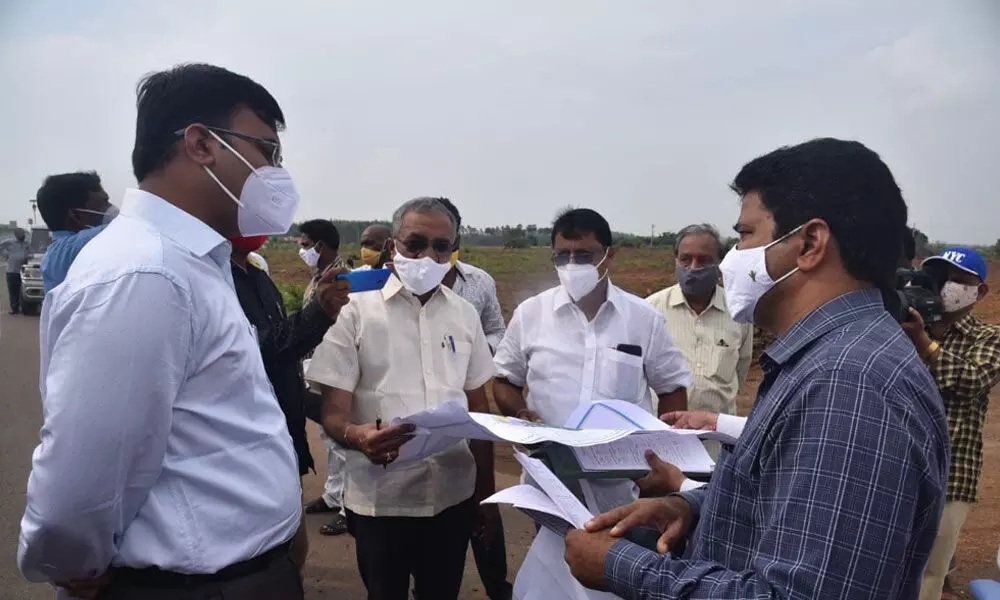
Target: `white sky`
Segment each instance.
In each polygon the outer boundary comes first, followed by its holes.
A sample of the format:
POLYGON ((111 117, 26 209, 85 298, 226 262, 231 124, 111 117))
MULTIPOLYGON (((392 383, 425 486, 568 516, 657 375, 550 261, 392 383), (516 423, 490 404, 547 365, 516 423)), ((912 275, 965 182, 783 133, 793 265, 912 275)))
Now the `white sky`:
POLYGON ((1000 203, 992 196, 1000 186, 1000 4, 992 0, 701 1, 645 0, 455 0, 259 1, 0 0, 0 110, 8 122, 6 143, 0 144, 0 177, 5 182, 0 221, 30 217, 29 201, 47 173, 96 168, 114 201, 133 181, 130 165, 134 128, 134 88, 142 74, 186 61, 213 62, 249 76, 266 86, 281 103, 289 124, 284 138, 286 161, 304 197, 298 217, 385 218, 403 201, 417 195, 445 195, 455 200, 469 225, 548 223, 558 208, 570 204, 595 208, 620 231, 675 230, 691 222, 709 221, 727 230, 737 217, 737 198, 725 187, 745 161, 774 148, 821 135, 858 139, 883 155, 908 199, 912 221, 933 239, 992 244, 1000 235, 1000 203))

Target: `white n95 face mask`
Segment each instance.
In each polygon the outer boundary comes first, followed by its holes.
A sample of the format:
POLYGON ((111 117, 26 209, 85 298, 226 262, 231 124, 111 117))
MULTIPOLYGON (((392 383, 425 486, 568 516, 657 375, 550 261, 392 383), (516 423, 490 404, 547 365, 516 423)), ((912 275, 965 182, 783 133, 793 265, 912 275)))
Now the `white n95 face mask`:
POLYGON ((557 273, 561 284, 574 302, 584 297, 594 290, 602 279, 607 276, 607 271, 604 276, 600 276, 598 268, 607 258, 608 251, 606 250, 604 256, 598 265, 586 264, 582 265, 571 263, 557 267, 557 273))
POLYGON ((944 313, 953 313, 958 312, 973 305, 978 299, 979 285, 966 285, 951 281, 947 281, 942 287, 941 294, 944 313))
POLYGON ((755 309, 760 299, 771 289, 798 271, 798 266, 774 281, 768 273, 766 263, 766 250, 790 237, 803 227, 799 226, 783 236, 764 246, 746 249, 739 249, 735 247, 728 252, 719 266, 722 273, 727 309, 735 322, 745 324, 753 324, 755 309))
POLYGON ((300 198, 290 174, 283 167, 265 166, 256 169, 238 152, 229 144, 212 130, 208 130, 210 134, 244 163, 250 170, 238 198, 225 186, 207 166, 203 167, 208 174, 238 206, 238 226, 241 235, 246 237, 261 235, 281 235, 287 233, 293 221, 300 198))
POLYGON ((403 256, 397 250, 393 260, 393 264, 396 274, 405 288, 413 294, 419 296, 426 294, 437 287, 453 266, 449 263, 439 263, 429 257, 424 257, 417 259, 413 259, 403 256))
POLYGON ((314 246, 308 249, 300 248, 299 253, 300 258, 311 268, 313 269, 317 268, 320 255, 314 246))

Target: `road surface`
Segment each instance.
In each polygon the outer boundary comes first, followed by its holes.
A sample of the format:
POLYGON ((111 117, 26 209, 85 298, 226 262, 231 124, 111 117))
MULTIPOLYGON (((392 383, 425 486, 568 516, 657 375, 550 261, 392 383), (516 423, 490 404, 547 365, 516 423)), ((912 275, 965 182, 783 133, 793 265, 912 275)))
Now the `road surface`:
MULTIPOLYGON (((16 568, 16 548, 32 451, 37 444, 41 418, 41 408, 38 387, 38 317, 8 316, 9 305, 3 279, 0 275, 0 416, 0 539, 8 540, 0 549, 0 600, 49 600, 55 596, 50 586, 25 582, 16 568)), ((311 550, 305 573, 306 596, 309 600, 332 599, 364 599, 364 588, 356 569, 352 537, 346 535, 331 538, 320 536, 317 529, 325 522, 325 515, 308 516, 311 550)), ((506 530, 511 582, 530 543, 534 530, 529 520, 517 511, 504 506, 502 510, 506 530)), ((461 598, 486 599, 469 551, 461 598)), ((505 487, 516 483, 516 463, 509 459, 509 449, 501 449, 497 477, 498 486, 505 487)), ((310 422, 311 445, 319 473, 325 473, 326 454, 315 425, 310 422)), ((305 496, 309 500, 321 493, 323 479, 316 474, 305 477, 305 496)))

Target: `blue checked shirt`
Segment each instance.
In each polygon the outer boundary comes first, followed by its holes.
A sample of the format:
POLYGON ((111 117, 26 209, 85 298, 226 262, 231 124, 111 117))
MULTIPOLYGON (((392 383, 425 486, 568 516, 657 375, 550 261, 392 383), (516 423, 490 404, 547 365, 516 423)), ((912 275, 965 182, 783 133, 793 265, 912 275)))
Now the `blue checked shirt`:
POLYGON ((765 376, 744 432, 732 452, 724 452, 708 487, 681 494, 691 505, 697 524, 683 560, 660 555, 623 540, 614 545, 604 565, 608 589, 627 599, 691 598, 696 599, 912 599, 918 596, 922 574, 935 538, 944 501, 948 474, 948 433, 943 404, 932 377, 897 324, 884 311, 879 293, 864 289, 841 296, 806 316, 768 348, 761 360, 765 376))

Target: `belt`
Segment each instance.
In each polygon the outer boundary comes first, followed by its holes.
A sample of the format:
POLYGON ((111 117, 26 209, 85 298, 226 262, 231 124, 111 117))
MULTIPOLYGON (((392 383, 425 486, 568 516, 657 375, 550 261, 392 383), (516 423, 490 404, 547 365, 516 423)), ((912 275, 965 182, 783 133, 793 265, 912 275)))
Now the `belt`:
POLYGON ((163 570, 157 567, 150 567, 138 569, 126 567, 118 567, 113 570, 112 580, 118 580, 137 587, 152 588, 188 589, 211 583, 223 583, 258 573, 267 569, 276 558, 288 555, 292 539, 250 559, 230 565, 213 574, 187 574, 163 570))

